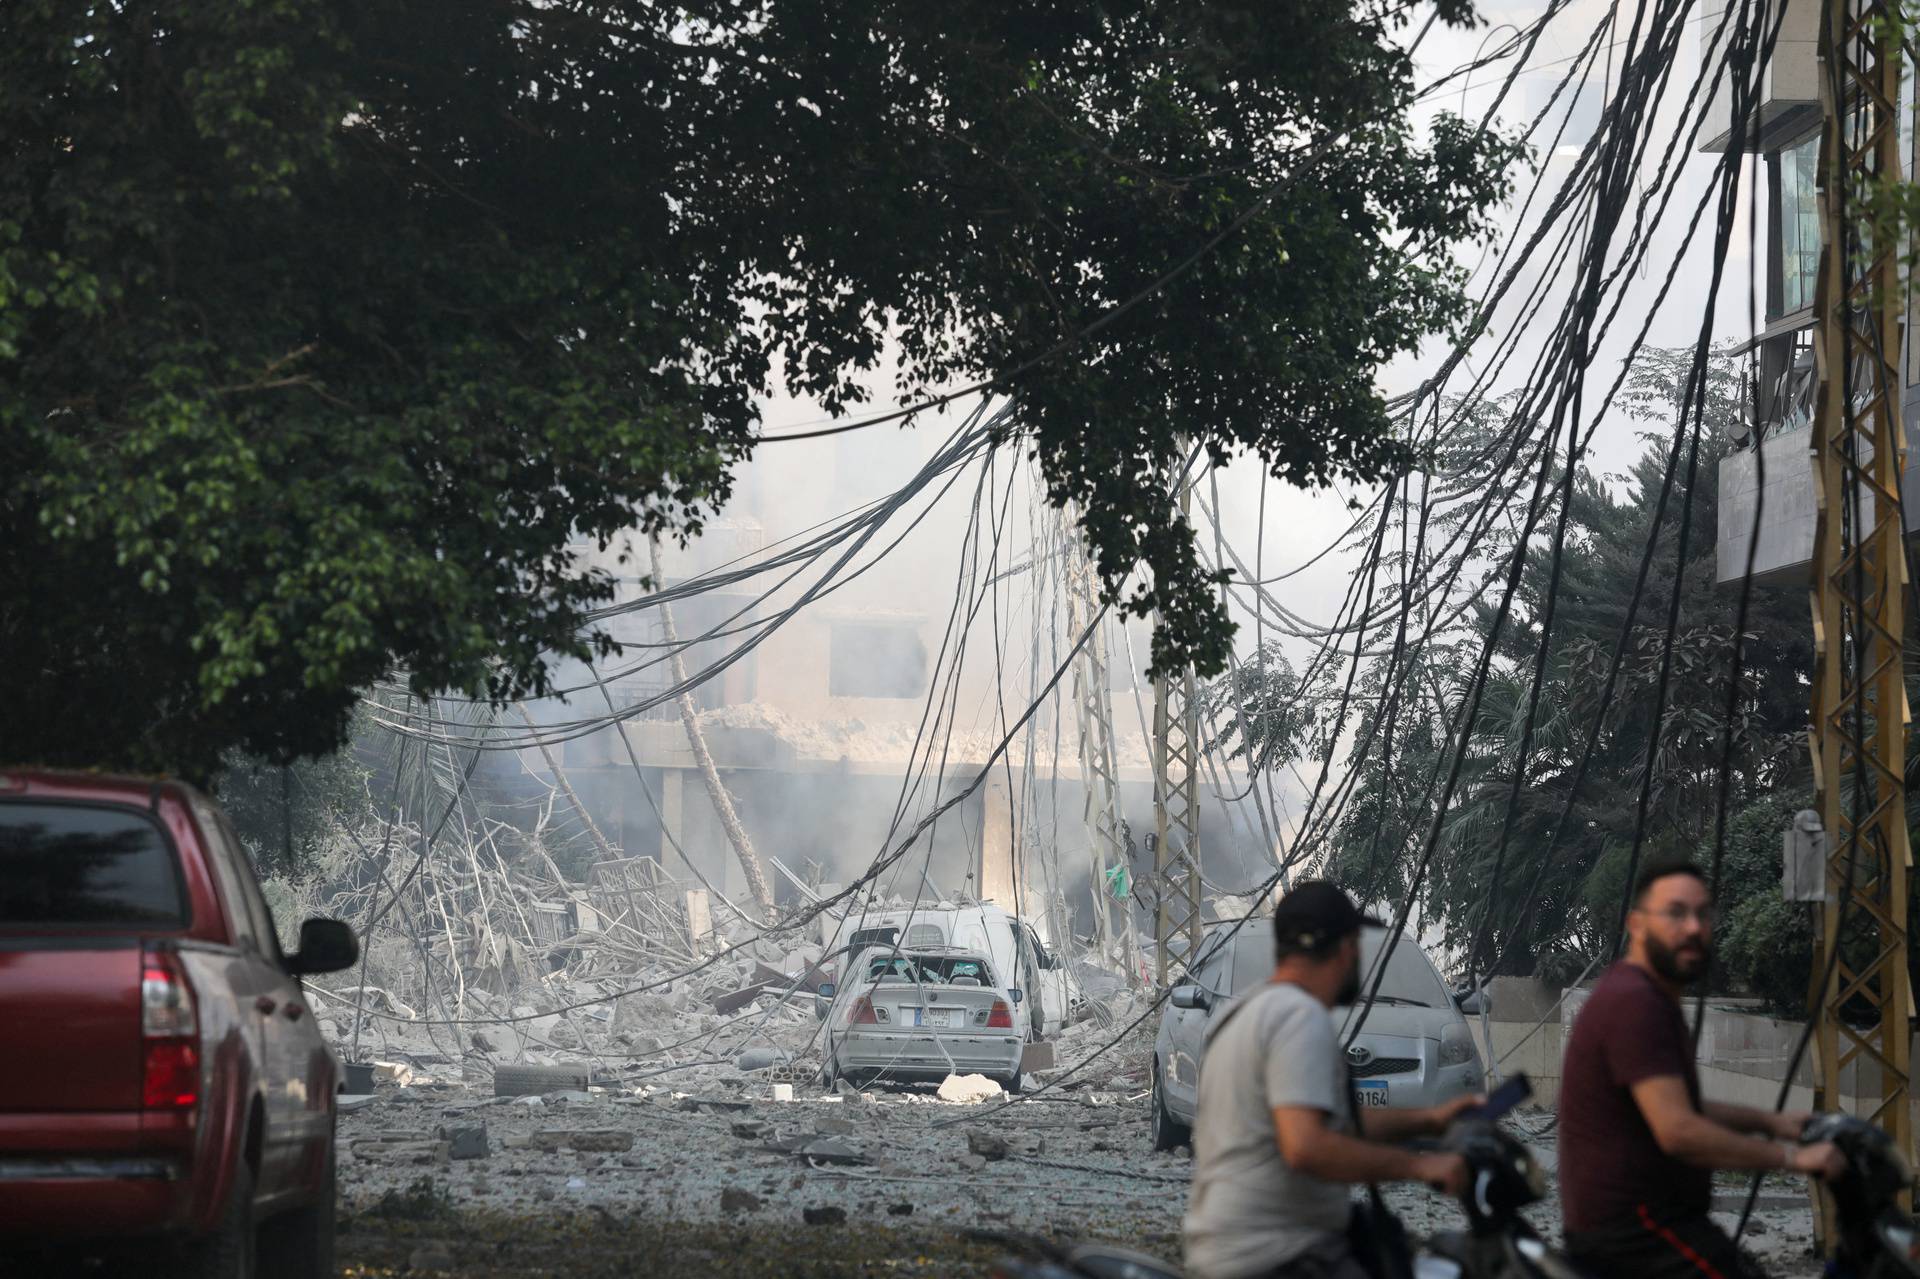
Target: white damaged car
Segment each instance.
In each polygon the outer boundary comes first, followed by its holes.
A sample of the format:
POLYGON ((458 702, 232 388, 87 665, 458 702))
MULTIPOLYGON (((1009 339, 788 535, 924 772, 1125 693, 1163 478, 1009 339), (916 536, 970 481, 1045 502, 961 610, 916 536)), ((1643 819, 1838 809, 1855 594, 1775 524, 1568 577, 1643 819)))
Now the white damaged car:
POLYGON ((829 1088, 840 1078, 861 1087, 874 1082, 939 1082, 951 1074, 982 1074, 1011 1092, 1019 1090, 1024 1035, 1014 1011, 1024 996, 1020 988, 1003 986, 989 959, 980 952, 953 948, 898 949, 873 946, 860 952, 843 981, 822 983, 817 992, 827 1002, 823 1081, 829 1088))

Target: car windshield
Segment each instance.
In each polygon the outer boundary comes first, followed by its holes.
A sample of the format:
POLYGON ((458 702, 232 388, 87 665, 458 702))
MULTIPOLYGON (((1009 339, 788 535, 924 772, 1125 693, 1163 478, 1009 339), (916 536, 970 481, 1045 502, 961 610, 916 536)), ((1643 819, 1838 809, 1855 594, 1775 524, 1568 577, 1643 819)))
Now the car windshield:
MULTIPOLYGON (((1393 948, 1377 998, 1379 1003, 1440 1007, 1449 1002, 1448 995, 1427 958, 1412 938, 1405 938, 1393 948)), ((1239 996, 1265 980, 1273 971, 1273 939, 1270 925, 1256 930, 1248 925, 1234 938, 1233 993, 1239 996)), ((1363 980, 1367 977, 1387 933, 1382 929, 1369 927, 1363 932, 1361 966, 1363 980)))
POLYGON ((12 802, 0 804, 0 925, 87 925, 130 926, 185 923, 186 913, 174 856, 155 823, 143 814, 98 806, 12 802))
POLYGON ((896 981, 923 984, 951 984, 989 986, 995 985, 990 969, 984 960, 970 956, 935 956, 904 954, 871 957, 868 963, 867 974, 870 981, 896 981))
MULTIPOLYGON (((1399 944, 1392 948, 1375 1002, 1418 1006, 1437 1007, 1447 1005, 1449 998, 1430 962, 1417 944, 1410 938, 1403 936, 1399 944)), ((1386 937, 1385 929, 1368 928, 1364 931, 1361 950, 1361 974, 1363 982, 1370 982, 1374 964, 1386 937)))

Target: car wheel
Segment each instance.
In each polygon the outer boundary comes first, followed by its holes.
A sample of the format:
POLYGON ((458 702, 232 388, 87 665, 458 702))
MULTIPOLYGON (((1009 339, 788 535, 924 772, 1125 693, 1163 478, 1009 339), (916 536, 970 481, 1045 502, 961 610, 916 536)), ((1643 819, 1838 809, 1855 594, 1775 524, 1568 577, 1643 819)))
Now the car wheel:
POLYGON ((1157 1152, 1166 1152, 1191 1143, 1191 1129, 1171 1115, 1166 1102, 1160 1069, 1156 1059, 1153 1071, 1150 1111, 1152 1149, 1157 1152))
POLYGON ((334 1262, 336 1189, 334 1143, 330 1135, 318 1195, 309 1203, 270 1220, 260 1227, 256 1246, 261 1273, 279 1279, 327 1279, 338 1274, 334 1262))
POLYGON ((996 1080, 1008 1095, 1019 1095, 1022 1090, 1022 1074, 1017 1070, 1010 1075, 996 1080))
POLYGON ((259 1275, 253 1214, 254 1174, 243 1158, 236 1163, 227 1202, 211 1234, 188 1241, 177 1251, 175 1273, 182 1279, 255 1279, 259 1275))

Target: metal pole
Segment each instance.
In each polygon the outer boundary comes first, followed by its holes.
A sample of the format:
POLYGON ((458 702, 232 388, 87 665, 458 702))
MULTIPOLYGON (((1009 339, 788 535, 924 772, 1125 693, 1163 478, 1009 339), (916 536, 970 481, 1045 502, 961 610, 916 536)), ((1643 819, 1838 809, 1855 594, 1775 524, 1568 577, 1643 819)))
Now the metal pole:
POLYGON ((1816 501, 1815 566, 1812 594, 1816 646, 1809 718, 1817 807, 1828 833, 1827 900, 1821 909, 1814 960, 1816 1108, 1838 1107, 1844 1071, 1853 1068, 1859 1099, 1905 1152, 1913 1151, 1909 1100, 1911 1003, 1906 943, 1909 848, 1904 789, 1907 710, 1903 679, 1906 570, 1900 480, 1905 450, 1898 395, 1903 323, 1898 239, 1862 223, 1857 214, 1867 183, 1899 178, 1900 30, 1883 0, 1825 0, 1820 44, 1823 121, 1820 200, 1822 251, 1816 288, 1816 414, 1811 444, 1816 501))

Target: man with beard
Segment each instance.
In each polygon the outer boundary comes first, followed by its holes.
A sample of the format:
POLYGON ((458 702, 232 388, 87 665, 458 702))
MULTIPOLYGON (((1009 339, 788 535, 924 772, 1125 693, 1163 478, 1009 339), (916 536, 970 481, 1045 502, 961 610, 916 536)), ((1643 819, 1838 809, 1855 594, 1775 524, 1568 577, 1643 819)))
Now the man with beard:
POLYGON ((1607 970, 1581 1009, 1566 1047, 1559 1103, 1560 1187, 1567 1250, 1578 1267, 1602 1279, 1737 1279, 1756 1270, 1709 1217, 1713 1170, 1794 1170, 1820 1176, 1839 1175, 1844 1162, 1831 1143, 1800 1145, 1795 1141, 1808 1115, 1765 1111, 1702 1100, 1689 1030, 1680 1005, 1682 989, 1705 976, 1711 957, 1713 905, 1705 875, 1690 862, 1670 861, 1648 866, 1635 881, 1625 958, 1607 970))
POLYGON ((1326 881, 1301 882, 1277 905, 1273 921, 1277 964, 1267 984, 1250 993, 1210 1028, 1194 1123, 1191 1192, 1184 1222, 1187 1272, 1196 1279, 1286 1276, 1290 1279, 1367 1279, 1348 1245, 1351 1184, 1394 1180, 1422 1181, 1456 1195, 1464 1186, 1468 1168, 1457 1154, 1413 1153, 1384 1142, 1442 1131, 1457 1113, 1480 1099, 1471 1096, 1425 1110, 1367 1110, 1355 1136, 1346 1062, 1330 1008, 1354 1001, 1360 988, 1359 944, 1362 925, 1373 925, 1341 890, 1326 881))

